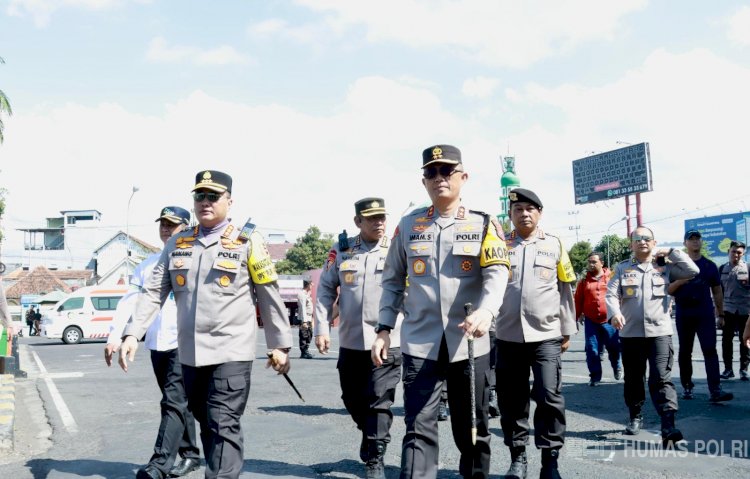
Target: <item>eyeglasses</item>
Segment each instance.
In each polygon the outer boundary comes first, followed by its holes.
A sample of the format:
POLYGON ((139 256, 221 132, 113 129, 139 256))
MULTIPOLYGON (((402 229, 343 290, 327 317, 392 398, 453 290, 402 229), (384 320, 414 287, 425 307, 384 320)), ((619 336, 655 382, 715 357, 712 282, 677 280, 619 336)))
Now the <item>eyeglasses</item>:
POLYGON ((737 241, 731 241, 730 246, 730 248, 745 248, 746 246, 743 242, 737 241))
POLYGON ((438 174, 442 177, 447 179, 451 177, 454 173, 458 172, 462 172, 462 170, 458 169, 453 165, 445 165, 445 164, 438 167, 433 166, 429 166, 424 169, 423 174, 424 178, 430 180, 435 178, 438 174))
POLYGON ((633 242, 639 242, 641 241, 645 242, 649 242, 653 240, 653 237, 646 235, 635 235, 631 238, 633 242))
POLYGON ((195 202, 201 202, 205 199, 212 203, 217 202, 223 195, 223 193, 205 192, 193 192, 193 198, 195 202))

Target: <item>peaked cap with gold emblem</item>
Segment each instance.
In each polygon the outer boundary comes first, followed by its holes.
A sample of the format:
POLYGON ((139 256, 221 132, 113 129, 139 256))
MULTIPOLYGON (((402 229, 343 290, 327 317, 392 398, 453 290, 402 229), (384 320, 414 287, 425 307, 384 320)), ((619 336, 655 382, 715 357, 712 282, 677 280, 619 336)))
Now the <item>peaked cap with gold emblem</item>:
POLYGON ((436 145, 423 150, 423 168, 435 163, 443 163, 456 165, 462 163, 461 154, 459 149, 450 145, 436 145))
POLYGON ((180 207, 174 206, 166 206, 161 210, 160 215, 155 221, 158 222, 165 219, 175 224, 183 224, 188 225, 190 222, 190 212, 180 207))
POLYGON ((367 217, 377 215, 382 215, 386 214, 384 201, 382 198, 374 197, 368 197, 360 200, 355 203, 355 214, 358 216, 367 217))
POLYGON ((539 209, 543 209, 543 205, 539 197, 532 191, 527 189, 521 188, 515 188, 510 191, 508 195, 510 204, 518 202, 526 202, 531 204, 535 206, 539 209))
POLYGON ((228 174, 214 170, 204 170, 196 174, 196 184, 192 191, 195 191, 201 189, 205 189, 220 193, 227 191, 231 193, 232 189, 232 178, 228 174))

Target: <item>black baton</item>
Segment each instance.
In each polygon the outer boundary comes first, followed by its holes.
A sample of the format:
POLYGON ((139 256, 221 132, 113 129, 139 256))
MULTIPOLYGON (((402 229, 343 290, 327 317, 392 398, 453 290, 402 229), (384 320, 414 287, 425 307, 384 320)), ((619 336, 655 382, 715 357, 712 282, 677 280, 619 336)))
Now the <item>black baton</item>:
MULTIPOLYGON (((301 394, 293 382, 290 378, 286 373, 283 373, 283 376, 294 391, 303 402, 305 402, 305 401, 301 394)), ((268 353, 267 351, 267 356, 274 362, 273 354, 270 350, 268 353)))
MULTIPOLYGON (((476 421, 476 395, 475 372, 474 345, 474 337, 472 333, 467 339, 470 376, 470 391, 471 421, 471 432, 472 444, 476 445, 477 432, 476 421)), ((465 303, 464 308, 466 317, 470 316, 474 311, 472 303, 465 303)))

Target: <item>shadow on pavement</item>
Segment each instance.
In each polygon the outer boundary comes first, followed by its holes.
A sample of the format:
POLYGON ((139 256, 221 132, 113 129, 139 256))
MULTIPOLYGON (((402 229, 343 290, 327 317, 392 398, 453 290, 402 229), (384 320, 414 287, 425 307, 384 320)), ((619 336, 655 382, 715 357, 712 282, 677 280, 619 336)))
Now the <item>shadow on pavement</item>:
POLYGON ((135 475, 136 470, 142 465, 120 462, 112 462, 84 459, 67 460, 47 459, 31 459, 26 464, 34 479, 46 479, 51 472, 61 472, 81 477, 92 476, 102 477, 106 479, 132 479, 135 475))

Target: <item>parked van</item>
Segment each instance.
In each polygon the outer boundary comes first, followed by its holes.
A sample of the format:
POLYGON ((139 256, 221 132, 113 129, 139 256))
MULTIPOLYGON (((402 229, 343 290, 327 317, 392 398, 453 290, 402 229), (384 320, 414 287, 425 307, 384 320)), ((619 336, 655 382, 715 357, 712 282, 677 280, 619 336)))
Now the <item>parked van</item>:
POLYGON ((77 290, 64 299, 55 304, 54 308, 43 315, 42 326, 42 336, 51 339, 60 339, 67 344, 73 344, 80 343, 82 339, 108 338, 109 329, 118 303, 128 290, 123 287, 88 286, 77 290))

